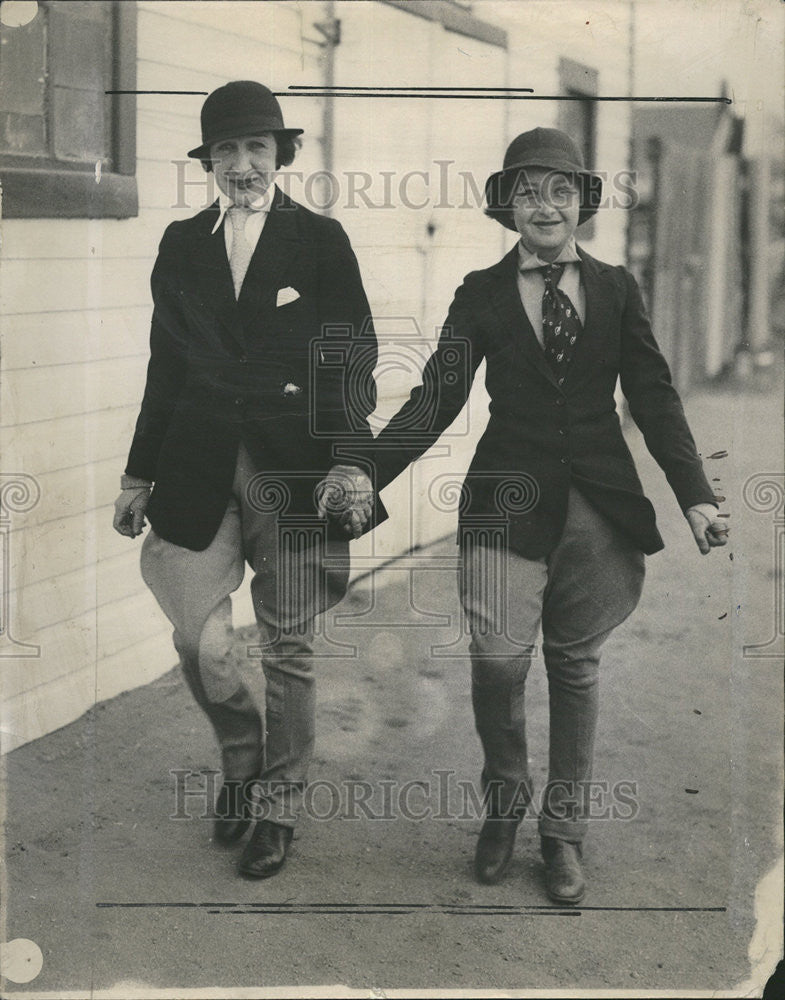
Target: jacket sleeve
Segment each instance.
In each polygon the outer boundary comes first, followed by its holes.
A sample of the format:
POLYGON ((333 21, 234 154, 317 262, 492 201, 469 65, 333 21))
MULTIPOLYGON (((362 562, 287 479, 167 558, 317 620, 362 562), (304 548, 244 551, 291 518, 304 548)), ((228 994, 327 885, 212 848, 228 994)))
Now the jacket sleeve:
POLYGON ((318 433, 327 434, 342 448, 348 463, 356 451, 355 461, 367 453, 373 437, 367 420, 376 407, 377 391, 374 373, 378 358, 378 345, 370 306, 364 289, 359 266, 348 237, 336 220, 323 220, 330 223, 329 238, 322 243, 319 271, 319 318, 321 329, 318 356, 314 354, 314 361, 322 370, 317 377, 327 390, 319 394, 318 433))
POLYGON ((669 367, 654 338, 639 288, 633 276, 624 269, 626 285, 626 303, 622 318, 620 376, 621 388, 628 402, 631 415, 642 433, 648 450, 662 469, 683 511, 698 503, 718 503, 707 479, 678 394, 672 383, 669 367))
POLYGON ((465 280, 457 290, 446 319, 436 349, 424 367, 421 384, 413 389, 409 398, 376 439, 375 460, 378 488, 382 488, 392 481, 413 461, 422 455, 457 417, 468 398, 477 369, 485 354, 473 306, 474 297, 465 280))
POLYGON ((125 472, 129 475, 152 480, 156 478, 158 457, 176 404, 184 382, 186 362, 187 327, 176 293, 170 281, 173 271, 170 249, 171 225, 164 234, 151 277, 151 287, 154 306, 150 334, 150 353, 144 393, 125 472))

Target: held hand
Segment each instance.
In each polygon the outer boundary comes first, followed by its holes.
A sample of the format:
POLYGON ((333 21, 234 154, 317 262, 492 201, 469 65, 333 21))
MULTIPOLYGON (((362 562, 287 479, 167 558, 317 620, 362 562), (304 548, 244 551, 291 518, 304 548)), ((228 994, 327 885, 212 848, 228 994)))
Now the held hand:
POLYGON ((149 487, 123 489, 115 502, 115 513, 113 523, 114 529, 124 536, 133 538, 142 533, 142 529, 146 523, 144 516, 151 492, 149 487))
POLYGON ((703 503, 689 508, 686 512, 686 516, 691 528, 700 552, 704 555, 708 553, 712 547, 723 546, 727 544, 729 528, 725 520, 718 516, 717 510, 713 504, 703 503))
POLYGON ((373 500, 373 490, 371 481, 365 473, 357 467, 344 465, 335 465, 317 487, 317 511, 320 518, 332 517, 338 520, 346 533, 358 539, 371 516, 373 500))

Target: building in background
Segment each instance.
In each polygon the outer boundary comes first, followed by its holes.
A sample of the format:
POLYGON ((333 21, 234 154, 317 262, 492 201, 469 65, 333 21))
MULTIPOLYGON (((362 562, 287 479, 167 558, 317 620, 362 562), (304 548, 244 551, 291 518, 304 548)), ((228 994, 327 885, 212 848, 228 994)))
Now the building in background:
MULTIPOLYGON (((493 263, 515 238, 481 213, 483 180, 499 166, 510 138, 534 125, 560 125, 577 134, 592 164, 612 174, 629 168, 629 106, 549 98, 629 93, 629 3, 619 2, 595 21, 575 4, 412 2, 94 2, 42 3, 30 24, 3 27, 0 63, 0 177, 4 186, 0 288, 2 298, 0 539, 3 544, 2 634, 3 749, 8 750, 74 719, 94 703, 152 679, 173 666, 168 627, 138 573, 139 548, 111 529, 112 507, 143 389, 150 314, 149 277, 161 233, 172 218, 189 216, 212 201, 211 179, 184 155, 196 143, 202 96, 230 79, 256 78, 278 89, 311 88, 282 97, 286 122, 306 129, 304 148, 282 182, 294 196, 340 219, 352 239, 380 331, 379 422, 393 414, 415 383, 455 289, 466 272, 493 263), (464 97, 325 96, 324 87, 461 88, 464 97), (476 88, 531 88, 546 101, 483 96, 476 88)), ((461 477, 487 417, 485 393, 478 387, 449 437, 384 493, 391 520, 355 548, 356 573, 455 530, 455 508, 432 494, 431 483, 461 477)), ((609 261, 624 262, 627 212, 603 210, 582 240, 589 251, 609 261)), ((236 601, 237 623, 253 621, 249 599, 236 601)))
POLYGON ((629 234, 629 263, 644 290, 660 342, 673 367, 675 381, 682 392, 695 383, 714 378, 767 354, 771 346, 769 262, 770 251, 769 188, 771 150, 755 156, 744 155, 744 121, 727 105, 649 105, 633 110, 633 165, 638 177, 639 200, 631 214, 629 234))

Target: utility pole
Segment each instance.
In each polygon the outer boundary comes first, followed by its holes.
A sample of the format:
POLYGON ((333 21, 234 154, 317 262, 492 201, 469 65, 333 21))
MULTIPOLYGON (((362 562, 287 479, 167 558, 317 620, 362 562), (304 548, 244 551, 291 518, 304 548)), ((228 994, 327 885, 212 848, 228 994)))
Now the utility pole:
MULTIPOLYGON (((635 95, 636 79, 635 75, 636 57, 636 0, 629 0, 628 62, 627 85, 628 97, 632 99, 635 95)), ((634 142, 635 138, 633 127, 634 118, 633 109, 634 105, 631 99, 628 104, 628 168, 631 174, 635 167, 634 156, 634 142)), ((625 264, 629 266, 631 258, 632 227, 630 221, 631 215, 628 211, 626 219, 625 238, 625 264)))
MULTIPOLYGON (((335 0, 326 0, 324 5, 325 19, 314 24, 314 28, 319 32, 324 40, 320 44, 323 50, 324 82, 326 94, 324 98, 322 139, 323 157, 323 167, 327 175, 332 177, 334 169, 335 105, 333 90, 335 83, 335 50, 341 40, 341 21, 335 17, 335 0)), ((327 199, 329 207, 332 199, 327 199)), ((328 213, 332 209, 328 207, 328 213)))
MULTIPOLYGON (((756 156, 749 161, 749 245, 748 249, 749 265, 749 277, 747 331, 747 340, 753 358, 767 345, 769 338, 769 291, 768 268, 769 238, 769 154, 764 137, 756 156)), ((765 123, 761 131, 765 132, 765 123)))

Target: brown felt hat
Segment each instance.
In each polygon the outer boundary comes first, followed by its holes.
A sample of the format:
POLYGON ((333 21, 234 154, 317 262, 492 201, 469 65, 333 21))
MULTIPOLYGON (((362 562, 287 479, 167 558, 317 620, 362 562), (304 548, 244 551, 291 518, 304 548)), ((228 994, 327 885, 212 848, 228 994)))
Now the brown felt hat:
POLYGON ((255 81, 233 81, 215 90, 206 98, 201 111, 202 144, 188 152, 188 157, 204 160, 209 159, 209 149, 212 144, 226 139, 269 132, 292 137, 303 134, 302 128, 285 128, 279 102, 269 88, 255 81))
POLYGON ((573 140, 565 133, 557 129, 538 127, 519 135, 508 146, 504 159, 503 168, 490 176, 485 184, 486 214, 511 230, 517 230, 512 218, 512 201, 518 176, 526 167, 539 167, 572 176, 577 182, 581 193, 581 203, 578 226, 597 213, 602 195, 602 177, 585 169, 582 154, 573 140))

